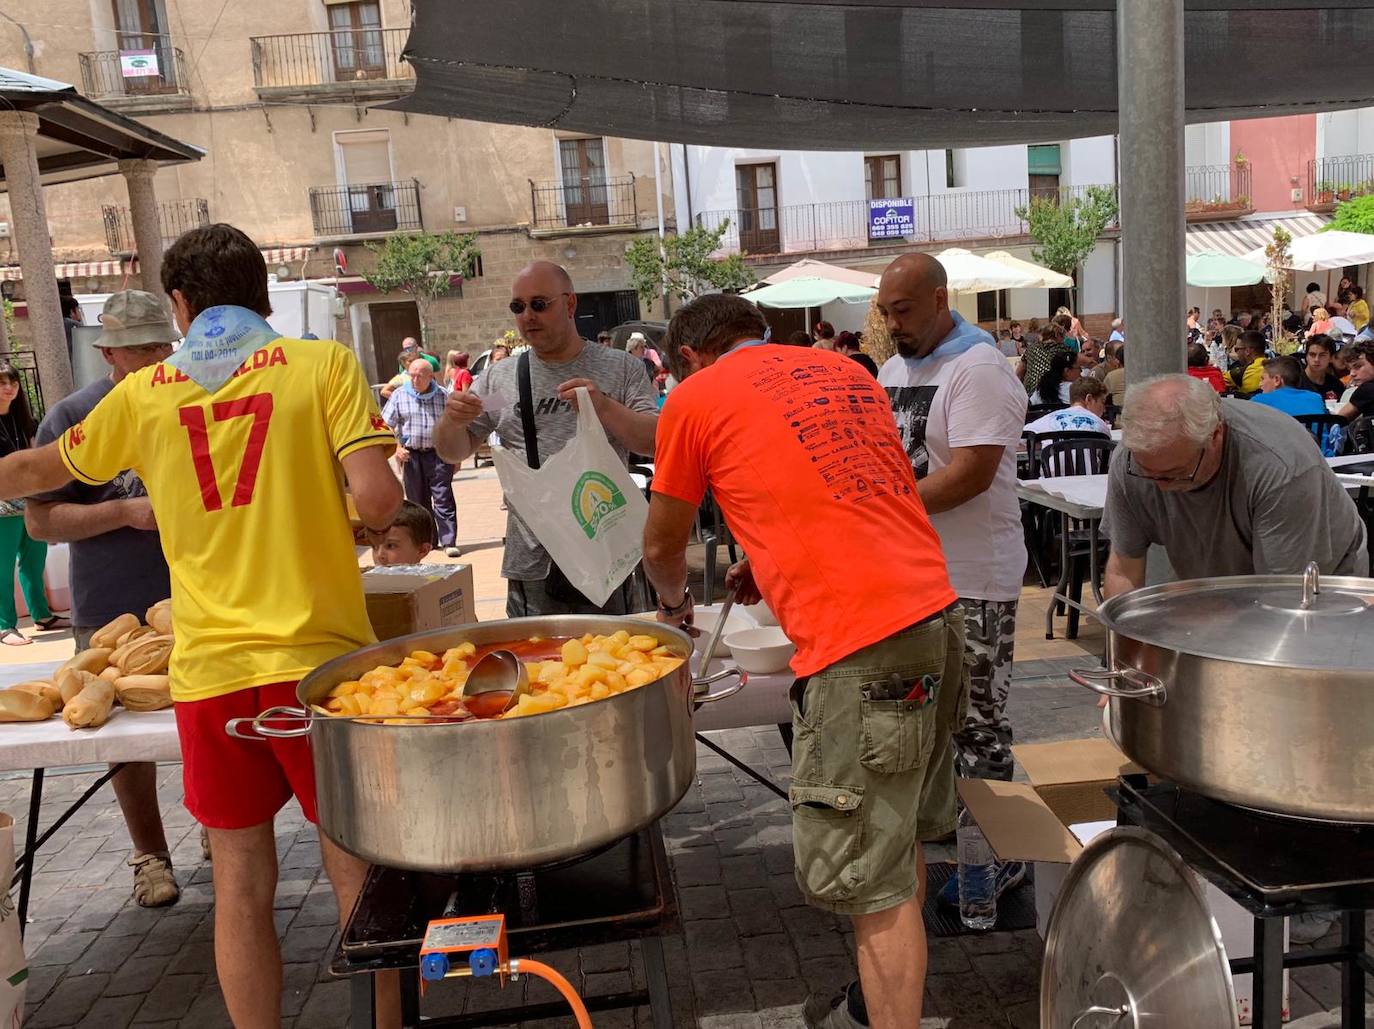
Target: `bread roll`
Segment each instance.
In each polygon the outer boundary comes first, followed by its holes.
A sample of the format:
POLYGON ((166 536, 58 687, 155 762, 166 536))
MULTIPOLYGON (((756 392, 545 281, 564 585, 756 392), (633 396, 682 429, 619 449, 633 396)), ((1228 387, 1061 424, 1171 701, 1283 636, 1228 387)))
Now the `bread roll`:
POLYGON ((154 711, 170 707, 172 702, 168 675, 134 675, 120 677, 114 684, 117 697, 122 706, 131 711, 154 711))
POLYGON ((52 717, 55 709, 51 702, 46 698, 28 691, 16 689, 0 690, 0 722, 42 721, 52 717))
POLYGON ((73 729, 98 727, 107 721, 112 707, 115 695, 114 685, 93 675, 78 694, 66 703, 63 709, 63 720, 73 729))
POLYGON ((45 680, 35 680, 14 685, 11 689, 22 690, 47 699, 52 705, 55 711, 61 708, 62 700, 60 692, 52 683, 45 680))
POLYGON ((54 683, 60 694, 63 707, 77 696, 89 682, 99 678, 89 672, 73 669, 64 669, 57 673, 54 683))
POLYGON ((123 614, 100 629, 91 638, 91 646, 99 648, 112 648, 120 637, 132 630, 138 628, 141 623, 137 616, 132 614, 123 614))
POLYGON ((98 674, 107 667, 112 656, 115 652, 112 648, 100 647, 92 647, 77 654, 62 665, 54 676, 54 683, 59 673, 71 669, 80 670, 98 674))

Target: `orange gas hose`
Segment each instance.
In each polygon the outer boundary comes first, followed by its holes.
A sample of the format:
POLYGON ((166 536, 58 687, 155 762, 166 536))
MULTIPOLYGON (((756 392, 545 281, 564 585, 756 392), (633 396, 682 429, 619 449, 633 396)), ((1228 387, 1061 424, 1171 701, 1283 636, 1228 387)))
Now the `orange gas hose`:
POLYGON ((552 967, 538 961, 522 958, 510 961, 511 971, 538 976, 552 985, 569 1004, 576 1019, 579 1029, 592 1029, 592 1024, 584 1004, 568 980, 552 967))

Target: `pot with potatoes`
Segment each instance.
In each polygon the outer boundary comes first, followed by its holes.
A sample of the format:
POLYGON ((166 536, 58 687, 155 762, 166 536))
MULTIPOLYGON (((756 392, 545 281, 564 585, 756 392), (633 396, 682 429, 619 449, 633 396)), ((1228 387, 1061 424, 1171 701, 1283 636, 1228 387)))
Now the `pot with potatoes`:
POLYGON ((276 708, 226 726, 231 735, 252 738, 308 735, 313 752, 320 829, 340 847, 372 863, 423 871, 495 871, 553 864, 589 853, 650 825, 681 800, 696 772, 692 719, 695 706, 731 695, 743 685, 743 678, 713 693, 699 694, 688 667, 693 641, 680 629, 630 618, 570 615, 509 620, 440 629, 374 644, 326 663, 303 679, 296 690, 300 708, 276 708), (529 685, 506 711, 486 693, 481 704, 463 693, 468 675, 482 656, 497 650, 512 651, 523 665, 529 685))

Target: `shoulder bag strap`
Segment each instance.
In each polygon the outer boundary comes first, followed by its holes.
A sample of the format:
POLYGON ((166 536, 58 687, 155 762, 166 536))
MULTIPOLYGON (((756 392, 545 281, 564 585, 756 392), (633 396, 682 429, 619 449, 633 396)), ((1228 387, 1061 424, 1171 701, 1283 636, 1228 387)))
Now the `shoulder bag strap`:
POLYGON ((529 363, 529 350, 525 350, 518 358, 517 373, 519 392, 520 409, 528 466, 537 470, 540 466, 529 363))

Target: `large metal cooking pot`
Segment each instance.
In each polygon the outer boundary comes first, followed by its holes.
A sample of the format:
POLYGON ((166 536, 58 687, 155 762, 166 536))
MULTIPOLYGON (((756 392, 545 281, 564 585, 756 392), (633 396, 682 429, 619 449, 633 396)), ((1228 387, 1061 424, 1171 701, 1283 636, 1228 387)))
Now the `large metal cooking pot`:
POLYGON ((1205 795, 1265 811, 1324 820, 1372 822, 1374 811, 1374 580, 1349 577, 1319 579, 1315 564, 1302 576, 1254 576, 1189 580, 1149 587, 1114 597, 1103 604, 1097 616, 1108 630, 1106 669, 1071 671, 1072 680, 1110 698, 1110 725, 1123 752, 1146 769, 1205 795))
POLYGON ((324 664, 300 681, 296 694, 302 710, 274 709, 253 720, 259 734, 282 736, 309 734, 316 776, 320 828, 340 847, 375 864, 426 871, 487 871, 538 866, 586 854, 651 824, 679 802, 695 774, 693 705, 730 696, 741 684, 695 698, 689 664, 649 684, 590 704, 517 719, 391 725, 306 714, 335 686, 378 666, 396 664, 416 649, 439 653, 462 642, 482 644, 627 631, 655 637, 689 659, 693 641, 679 629, 635 619, 592 616, 553 616, 474 624, 414 634, 365 647, 324 664), (283 713, 312 720, 288 728, 272 727, 283 713))

